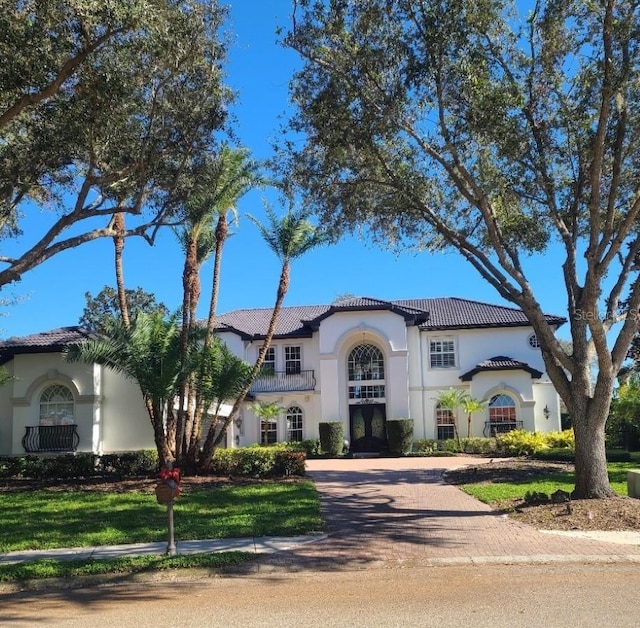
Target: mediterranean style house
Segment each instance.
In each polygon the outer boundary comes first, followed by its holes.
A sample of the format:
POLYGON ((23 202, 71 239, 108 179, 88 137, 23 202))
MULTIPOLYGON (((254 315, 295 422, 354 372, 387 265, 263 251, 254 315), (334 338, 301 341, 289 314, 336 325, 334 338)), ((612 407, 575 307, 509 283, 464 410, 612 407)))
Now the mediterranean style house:
MULTIPOLYGON (((250 388, 254 401, 278 404, 280 416, 265 421, 257 418, 248 403, 227 434, 227 446, 241 446, 259 442, 268 443, 318 438, 319 422, 342 421, 352 452, 375 452, 386 447, 386 419, 411 418, 414 422, 414 439, 448 439, 454 436, 452 411, 439 407, 438 395, 455 387, 486 403, 483 409, 471 416, 470 436, 487 436, 517 428, 542 432, 561 429, 559 397, 545 372, 537 338, 523 313, 517 309, 458 298, 439 298, 386 301, 370 298, 348 298, 329 305, 284 307, 261 374, 250 388)), ((64 451, 81 451, 104 453, 154 448, 153 435, 136 383, 98 365, 67 363, 61 353, 66 346, 87 339, 87 332, 77 327, 69 327, 0 342, 0 361, 15 379, 0 389, 0 455, 64 451)), ((236 355, 252 363, 263 343, 271 309, 245 309, 220 315, 217 322, 219 336, 236 355)), ((460 410, 457 418, 462 437, 467 435, 467 415, 460 410)), ((548 314, 547 320, 557 329, 566 319, 548 314)))

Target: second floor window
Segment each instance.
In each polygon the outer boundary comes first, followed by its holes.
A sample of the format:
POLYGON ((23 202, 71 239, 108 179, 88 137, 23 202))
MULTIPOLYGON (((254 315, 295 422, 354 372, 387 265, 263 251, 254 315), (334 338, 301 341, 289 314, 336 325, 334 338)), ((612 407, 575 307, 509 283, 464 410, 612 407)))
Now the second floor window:
POLYGON ((274 375, 276 370, 276 366, 275 347, 270 346, 267 350, 263 364, 261 370, 261 375, 274 375))
POLYGON ((301 346, 287 346, 285 349, 285 370, 286 374, 297 374, 301 373, 302 360, 301 359, 301 346))
POLYGON ((456 364, 455 343, 453 339, 432 339, 430 342, 429 354, 430 352, 430 364, 431 368, 455 368, 456 364))

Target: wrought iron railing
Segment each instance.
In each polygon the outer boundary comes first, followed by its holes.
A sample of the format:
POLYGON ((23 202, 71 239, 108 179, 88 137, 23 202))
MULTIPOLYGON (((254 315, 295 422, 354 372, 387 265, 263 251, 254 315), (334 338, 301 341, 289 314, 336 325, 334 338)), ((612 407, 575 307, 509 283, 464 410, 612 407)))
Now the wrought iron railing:
POLYGON ((485 437, 494 437, 498 434, 505 433, 518 429, 523 429, 523 421, 489 421, 484 423, 484 429, 483 433, 485 437))
POLYGON ((298 373, 289 373, 282 371, 274 371, 260 374, 254 381, 250 389, 250 393, 279 392, 302 391, 314 390, 316 382, 313 370, 304 370, 298 373))
POLYGON ((22 439, 22 445, 26 452, 30 453, 45 452, 69 452, 76 451, 80 440, 77 430, 77 425, 73 424, 65 425, 39 426, 27 426, 25 435, 22 439))

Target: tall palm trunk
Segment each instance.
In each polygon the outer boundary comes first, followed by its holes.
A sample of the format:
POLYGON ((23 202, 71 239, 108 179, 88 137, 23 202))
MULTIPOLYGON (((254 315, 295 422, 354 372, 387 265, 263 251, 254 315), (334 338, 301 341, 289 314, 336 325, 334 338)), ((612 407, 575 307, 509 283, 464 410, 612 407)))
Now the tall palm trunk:
MULTIPOLYGON (((182 369, 186 373, 184 367, 188 358, 187 353, 199 294, 198 262, 197 247, 197 236, 193 233, 187 242, 183 272, 183 292, 181 338, 180 345, 182 369)), ((175 443, 176 459, 182 465, 188 449, 188 440, 192 423, 191 408, 190 400, 192 387, 187 375, 180 382, 178 388, 178 409, 176 419, 176 439, 175 443)))
POLYGON ((215 249, 213 269, 212 290, 209 310, 207 324, 207 333, 205 341, 205 346, 209 346, 214 332, 215 320, 219 293, 220 273, 221 267, 222 251, 228 235, 228 221, 226 216, 226 212, 221 212, 216 226, 215 237, 215 249))
POLYGON ((276 300, 265 339, 246 383, 243 389, 237 397, 229 414, 225 419, 220 429, 210 429, 204 444, 200 461, 200 467, 205 469, 210 466, 215 450, 221 443, 228 427, 238 414, 244 402, 252 384, 260 371, 275 331, 283 302, 289 287, 290 279, 290 262, 287 257, 283 262, 277 293, 276 300))
MULTIPOLYGON (((204 346, 205 350, 212 346, 219 291, 222 251, 228 235, 228 222, 226 213, 223 209, 219 214, 215 232, 215 248, 213 268, 212 287, 204 346)), ((190 436, 188 444, 187 459, 190 465, 197 466, 198 449, 200 440, 202 423, 206 409, 203 402, 198 396, 190 395, 189 406, 193 418, 186 428, 187 432, 190 436)))
POLYGON ((123 213, 116 213, 113 218, 112 227, 116 234, 113 238, 114 246, 114 258, 116 283, 121 319, 126 330, 130 328, 130 319, 125 287, 123 263, 123 252, 125 244, 124 232, 125 230, 125 219, 123 213))

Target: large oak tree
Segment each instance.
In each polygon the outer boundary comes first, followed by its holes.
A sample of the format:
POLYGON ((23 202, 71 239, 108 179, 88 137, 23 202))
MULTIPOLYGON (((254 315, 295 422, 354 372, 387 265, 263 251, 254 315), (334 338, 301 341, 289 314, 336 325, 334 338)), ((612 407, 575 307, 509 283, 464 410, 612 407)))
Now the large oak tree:
POLYGON ((0 171, 0 237, 5 241, 4 254, 0 256, 0 287, 20 278, 22 274, 62 251, 99 237, 140 235, 152 240, 158 226, 171 220, 177 182, 183 189, 196 164, 216 146, 216 134, 225 124, 230 93, 222 83, 226 46, 220 32, 225 13, 215 1, 183 0, 124 0, 116 2, 86 2, 75 0, 26 0, 18 3, 0 0, 0 171), (29 223, 29 232, 22 233, 23 219, 45 209, 44 220, 29 223), (21 236, 8 253, 7 238, 21 236), (128 216, 125 230, 123 216, 128 216))
POLYGON ((576 498, 611 496, 606 469, 604 430, 615 380, 637 326, 640 292, 638 274, 640 185, 640 12, 637 0, 600 0, 517 2, 502 0, 298 0, 286 44, 300 53, 304 63, 292 82, 292 98, 298 109, 290 122, 296 138, 285 146, 285 168, 304 191, 308 201, 336 231, 365 226, 381 240, 401 245, 407 240, 431 250, 456 249, 502 297, 525 311, 540 341, 546 369, 573 419, 576 439, 576 498), (553 271, 562 279, 571 335, 571 353, 558 342, 537 301, 523 261, 528 254, 543 254, 550 246, 561 249, 564 261, 553 271), (593 356, 598 366, 594 382, 589 365, 593 356))

